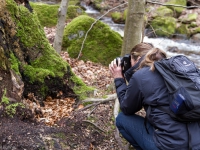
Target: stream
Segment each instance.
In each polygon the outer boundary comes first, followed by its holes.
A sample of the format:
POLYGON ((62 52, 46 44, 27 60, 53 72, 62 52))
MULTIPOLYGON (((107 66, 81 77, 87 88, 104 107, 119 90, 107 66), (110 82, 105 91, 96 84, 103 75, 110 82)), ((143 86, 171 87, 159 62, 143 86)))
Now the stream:
MULTIPOLYGON (((200 43, 192 43, 188 38, 187 40, 179 39, 160 38, 148 38, 146 35, 143 40, 145 42, 147 42, 153 44, 154 46, 166 51, 166 52, 169 58, 170 57, 178 54, 182 54, 185 55, 189 58, 196 64, 199 69, 200 67, 200 43)), ((99 20, 107 24, 111 27, 111 29, 117 32, 122 36, 124 36, 124 29, 125 25, 123 24, 117 24, 113 22, 111 18, 107 17, 103 17, 99 20)), ((80 4, 85 8, 86 8, 86 13, 90 16, 96 19, 100 18, 103 15, 96 10, 95 10, 91 7, 84 5, 84 3, 80 4)))

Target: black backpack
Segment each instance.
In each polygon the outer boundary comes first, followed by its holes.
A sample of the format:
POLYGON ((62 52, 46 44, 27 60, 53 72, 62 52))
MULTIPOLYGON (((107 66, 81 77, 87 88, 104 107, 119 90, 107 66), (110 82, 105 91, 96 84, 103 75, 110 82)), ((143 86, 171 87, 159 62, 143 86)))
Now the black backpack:
POLYGON ((164 79, 169 92, 169 109, 165 109, 161 106, 157 107, 157 108, 166 112, 174 119, 186 123, 196 121, 200 121, 200 71, 190 59, 183 55, 178 55, 172 57, 168 59, 163 59, 159 61, 155 62, 155 67, 158 72, 162 75, 164 79))

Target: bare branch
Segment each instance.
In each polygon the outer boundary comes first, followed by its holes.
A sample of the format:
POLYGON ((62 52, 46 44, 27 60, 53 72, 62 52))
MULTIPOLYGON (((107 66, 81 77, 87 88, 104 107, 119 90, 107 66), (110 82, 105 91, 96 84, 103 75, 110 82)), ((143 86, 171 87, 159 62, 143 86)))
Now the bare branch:
POLYGON ((107 98, 103 99, 105 98, 91 98, 81 101, 84 102, 99 102, 100 101, 101 102, 105 102, 109 101, 114 100, 118 97, 117 96, 116 94, 111 94, 113 95, 107 95, 107 98))
POLYGON ((90 104, 82 108, 77 110, 77 112, 82 111, 88 109, 93 106, 95 106, 101 103, 102 102, 100 102, 96 103, 90 104))
POLYGON ((148 3, 160 5, 165 6, 170 6, 177 7, 181 7, 189 9, 194 8, 200 8, 200 6, 185 6, 181 5, 169 4, 165 4, 157 2, 149 1, 147 0, 146 2, 148 3))
POLYGON ((83 122, 86 122, 91 124, 101 131, 105 133, 107 132, 105 131, 99 127, 94 123, 87 120, 83 120, 83 122))
POLYGON ((126 2, 124 3, 119 5, 109 10, 103 15, 99 17, 99 18, 94 21, 94 24, 93 22, 89 29, 86 33, 83 41, 82 44, 79 54, 77 58, 78 60, 80 58, 83 48, 85 41, 89 32, 96 23, 98 20, 99 20, 111 11, 117 8, 126 4, 128 4, 128 2, 126 2))

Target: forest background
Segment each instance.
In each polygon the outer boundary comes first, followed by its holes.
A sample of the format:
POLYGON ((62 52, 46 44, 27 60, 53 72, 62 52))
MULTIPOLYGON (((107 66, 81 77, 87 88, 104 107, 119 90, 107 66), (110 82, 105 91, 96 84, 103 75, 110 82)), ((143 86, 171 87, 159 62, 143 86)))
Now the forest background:
MULTIPOLYGON (((1 20, 0 25, 0 35, 1 39, 0 52, 0 88, 1 86, 0 95, 1 100, 0 113, 0 143, 1 150, 18 149, 35 149, 84 149, 133 149, 119 134, 114 124, 116 116, 118 112, 117 100, 113 84, 113 80, 110 75, 107 65, 114 58, 123 54, 122 48, 123 40, 128 41, 125 34, 124 38, 114 32, 107 26, 98 20, 88 34, 87 40, 83 43, 84 36, 95 19, 85 15, 81 7, 74 4, 68 8, 63 40, 62 48, 65 52, 57 53, 52 47, 55 33, 49 31, 55 31, 56 22, 52 27, 44 25, 50 20, 57 20, 51 16, 57 13, 59 6, 49 5, 45 5, 24 1, 1 0, 0 13, 1 20), (76 58, 79 53, 80 59, 76 58), (100 55, 97 60, 94 58, 100 55), (70 16, 71 12, 75 12, 70 16)), ((172 37, 178 32, 187 37, 198 40, 199 28, 199 1, 173 1, 173 3, 168 3, 164 1, 156 2, 149 2, 145 11, 151 10, 153 12, 146 21, 153 24, 143 26, 139 25, 141 33, 144 28, 152 26, 151 31, 154 35, 172 37), (155 6, 156 13, 152 10, 155 6), (173 11, 170 9, 173 5, 173 11), (177 7, 182 9, 176 10, 177 7)), ((87 1, 85 2, 92 5, 104 14, 118 4, 105 2, 87 1)), ((115 22, 125 23, 127 16, 125 9, 121 8, 117 10, 107 14, 112 17, 115 22)), ((136 42, 130 42, 128 43, 135 44, 141 41, 142 37, 137 34, 138 38, 136 42)), ((143 110, 137 113, 143 116, 145 115, 143 110)), ((125 8, 126 1, 121 2, 125 8)), ((146 18, 136 16, 142 20, 146 18)), ((136 39, 128 37, 128 39, 136 39)))

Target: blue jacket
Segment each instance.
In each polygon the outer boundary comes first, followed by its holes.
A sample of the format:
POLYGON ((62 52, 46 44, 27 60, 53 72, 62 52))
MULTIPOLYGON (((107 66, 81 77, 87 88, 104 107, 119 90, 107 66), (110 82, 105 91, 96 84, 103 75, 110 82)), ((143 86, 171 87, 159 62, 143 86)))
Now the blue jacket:
MULTIPOLYGON (((118 97, 120 103, 120 107, 122 112, 127 115, 133 115, 143 107, 144 107, 146 111, 147 106, 163 106, 167 108, 169 107, 168 100, 168 92, 163 79, 161 75, 156 71, 150 71, 150 67, 145 67, 133 73, 132 68, 128 70, 125 74, 126 78, 129 82, 128 87, 123 78, 119 78, 115 79, 115 84, 118 97)), ((154 135, 154 140, 158 148, 162 150, 189 150, 189 140, 192 150, 200 150, 200 123, 197 122, 188 124, 188 129, 186 124, 175 121, 170 117, 167 113, 163 112, 155 107, 152 107, 151 113, 146 119, 151 123, 155 130, 154 135), (190 136, 190 141, 189 139, 190 136)))

